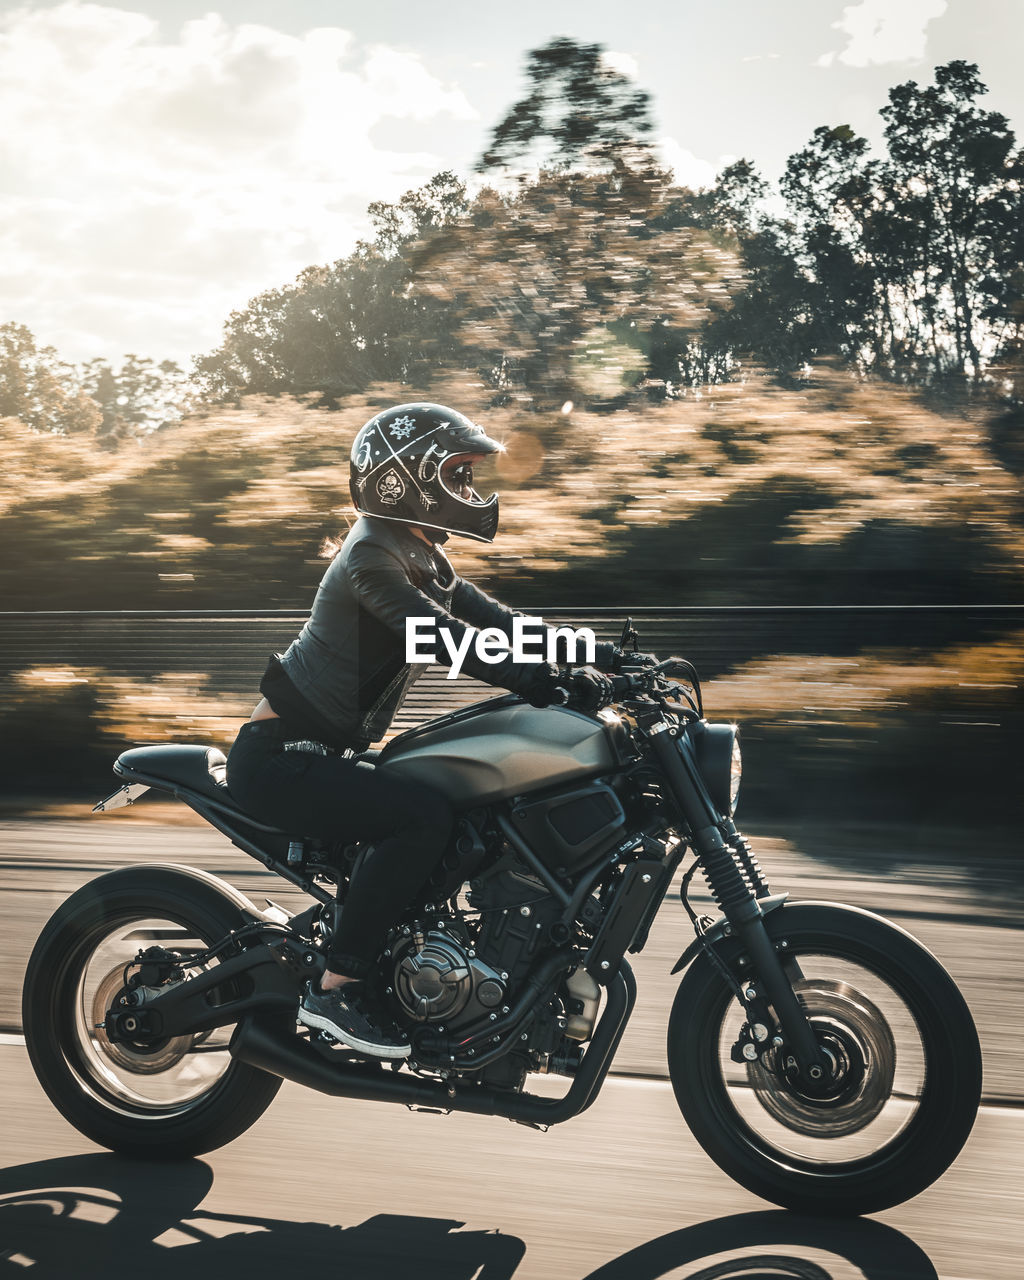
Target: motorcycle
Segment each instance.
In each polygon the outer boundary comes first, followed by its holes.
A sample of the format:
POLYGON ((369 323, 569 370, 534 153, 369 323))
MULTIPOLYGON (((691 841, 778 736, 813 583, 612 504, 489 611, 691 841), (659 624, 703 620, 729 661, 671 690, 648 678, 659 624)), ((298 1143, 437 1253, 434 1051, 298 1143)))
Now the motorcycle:
MULTIPOLYGON (((265 826, 237 807, 226 786, 224 754, 199 744, 144 747, 124 751, 113 766, 123 785, 96 810, 132 803, 151 788, 177 796, 242 849, 313 899, 296 915, 268 900, 264 910, 218 877, 181 865, 132 866, 104 874, 72 895, 45 926, 28 963, 22 1021, 32 1065, 51 1102, 88 1138, 117 1151, 171 1159, 203 1153, 235 1139, 259 1119, 285 1079, 337 1097, 400 1103, 414 1109, 494 1115, 543 1129, 581 1114, 598 1098, 634 1005, 637 987, 626 955, 642 950, 661 903, 675 886, 694 935, 671 971, 681 977, 668 1022, 668 1071, 681 1114, 706 1154, 738 1183, 775 1204, 807 1213, 849 1215, 877 1212, 917 1195, 949 1168, 970 1133, 981 1096, 981 1054, 969 1007, 940 963, 907 932, 867 910, 773 893, 753 849, 734 823, 741 766, 738 728, 706 720, 698 674, 683 658, 656 663, 637 657, 614 678, 615 702, 593 716, 561 705, 538 710, 513 694, 490 698, 401 733, 379 751, 378 765, 446 792, 459 813, 453 840, 423 891, 390 931, 367 995, 376 1018, 410 1040, 410 1057, 385 1064, 366 1060, 295 1020, 304 984, 319 974, 353 873, 373 848, 265 826), (687 894, 699 869, 721 914, 699 915, 687 894), (539 1072, 571 1081, 562 1096, 530 1092, 525 1086, 539 1072)), ((622 644, 638 644, 627 620, 622 644)))

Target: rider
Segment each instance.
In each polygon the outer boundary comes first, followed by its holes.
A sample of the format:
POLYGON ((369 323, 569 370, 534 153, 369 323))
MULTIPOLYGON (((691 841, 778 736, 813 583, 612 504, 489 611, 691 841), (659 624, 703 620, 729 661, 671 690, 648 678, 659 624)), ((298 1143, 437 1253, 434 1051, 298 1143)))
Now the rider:
MULTIPOLYGON (((336 836, 374 846, 353 875, 321 980, 308 985, 298 1019, 367 1057, 406 1058, 411 1048, 372 1023, 361 1003, 363 981, 372 973, 389 928, 426 882, 449 841, 455 817, 446 796, 425 785, 397 778, 359 753, 384 736, 420 668, 406 663, 406 618, 431 618, 459 644, 467 632, 495 626, 511 638, 514 613, 457 575, 440 546, 453 533, 490 543, 498 530, 498 495, 483 500, 474 488, 473 465, 504 448, 458 411, 426 402, 388 408, 371 419, 356 436, 351 452, 350 491, 360 517, 324 574, 307 623, 283 656, 273 655, 259 687, 262 697, 231 748, 227 774, 232 795, 255 817, 285 830, 336 836)), ((470 676, 517 693, 538 707, 569 694, 570 705, 593 712, 609 702, 612 682, 591 666, 566 674, 544 661, 481 661, 470 642, 462 665, 470 676)), ((614 671, 620 652, 612 644, 597 645, 596 666, 614 671)), ((449 664, 448 653, 439 645, 435 660, 449 664)))

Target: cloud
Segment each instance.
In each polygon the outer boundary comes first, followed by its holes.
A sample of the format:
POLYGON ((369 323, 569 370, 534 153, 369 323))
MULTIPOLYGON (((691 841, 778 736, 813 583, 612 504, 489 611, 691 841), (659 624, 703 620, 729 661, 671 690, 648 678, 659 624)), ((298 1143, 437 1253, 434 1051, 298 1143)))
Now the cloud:
POLYGON ((156 21, 137 12, 71 0, 53 7, 16 9, 0 17, 0 166, 6 178, 0 200, 0 290, 7 318, 26 323, 70 358, 135 351, 181 358, 214 345, 227 312, 260 290, 291 279, 303 266, 344 255, 365 228, 365 206, 372 199, 394 199, 444 166, 428 151, 386 149, 372 140, 378 125, 399 121, 418 137, 429 121, 474 119, 476 113, 458 88, 444 85, 414 54, 382 46, 361 47, 347 30, 320 27, 296 37, 259 24, 231 25, 213 13, 166 34, 156 21))
POLYGON ((675 138, 665 135, 657 140, 656 147, 661 163, 671 170, 678 184, 696 190, 713 186, 718 173, 738 158, 733 155, 721 155, 716 164, 698 157, 691 151, 681 146, 675 138))
POLYGON ((849 66, 859 67, 920 60, 924 56, 928 23, 946 12, 948 0, 863 0, 860 4, 844 7, 840 19, 831 25, 847 37, 846 47, 840 51, 825 52, 817 61, 818 66, 828 67, 837 60, 849 66))

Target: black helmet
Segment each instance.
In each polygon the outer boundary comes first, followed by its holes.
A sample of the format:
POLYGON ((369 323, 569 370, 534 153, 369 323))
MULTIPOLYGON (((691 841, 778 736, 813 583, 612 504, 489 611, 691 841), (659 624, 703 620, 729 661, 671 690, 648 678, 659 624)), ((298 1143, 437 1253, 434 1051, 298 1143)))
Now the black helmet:
POLYGON ((488 437, 480 427, 450 408, 430 403, 409 403, 382 410, 363 427, 354 440, 351 453, 350 490, 354 505, 361 514, 394 520, 425 529, 458 533, 484 542, 492 542, 498 526, 498 495, 483 500, 472 487, 472 468, 465 465, 468 456, 503 452, 503 446, 488 437))

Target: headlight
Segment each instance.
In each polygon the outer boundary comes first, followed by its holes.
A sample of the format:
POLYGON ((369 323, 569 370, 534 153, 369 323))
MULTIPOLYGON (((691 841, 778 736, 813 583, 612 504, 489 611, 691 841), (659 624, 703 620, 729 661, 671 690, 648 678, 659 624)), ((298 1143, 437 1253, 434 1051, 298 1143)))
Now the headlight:
POLYGON ((730 817, 734 813, 738 799, 742 772, 742 762, 738 730, 734 732, 732 750, 730 800, 730 817))
POLYGON ((730 724, 710 724, 703 722, 691 726, 690 732, 700 772, 711 799, 720 812, 729 817, 734 814, 738 796, 742 769, 738 727, 730 724))

